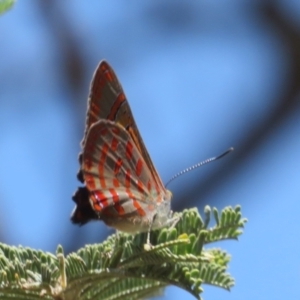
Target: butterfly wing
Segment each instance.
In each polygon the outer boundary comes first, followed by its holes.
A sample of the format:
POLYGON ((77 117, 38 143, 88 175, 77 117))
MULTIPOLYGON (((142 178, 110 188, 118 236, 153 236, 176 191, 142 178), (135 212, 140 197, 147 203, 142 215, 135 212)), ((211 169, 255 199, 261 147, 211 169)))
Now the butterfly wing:
POLYGON ((89 192, 92 206, 97 215, 108 225, 126 232, 144 231, 148 229, 157 208, 163 200, 164 196, 163 192, 157 194, 154 188, 154 180, 148 167, 128 132, 122 127, 116 123, 106 120, 100 120, 91 126, 87 135, 83 151, 82 166, 82 170, 86 185, 89 192))
POLYGON ((135 144, 145 161, 155 181, 155 188, 158 190, 165 190, 165 188, 158 173, 151 160, 137 127, 128 102, 121 86, 113 70, 106 61, 102 61, 97 68, 92 80, 88 102, 87 119, 84 137, 82 143, 84 145, 88 131, 92 124, 101 119, 104 119, 112 121, 122 126, 129 133, 135 144))

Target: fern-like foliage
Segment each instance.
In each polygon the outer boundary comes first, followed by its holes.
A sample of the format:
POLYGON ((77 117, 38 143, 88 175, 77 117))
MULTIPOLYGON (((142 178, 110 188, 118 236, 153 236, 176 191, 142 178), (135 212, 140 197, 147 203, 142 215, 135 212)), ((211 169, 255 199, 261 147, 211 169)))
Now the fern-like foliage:
POLYGON ((146 243, 147 233, 132 235, 122 233, 114 234, 101 244, 88 245, 74 253, 64 256, 62 247, 58 246, 56 255, 22 247, 14 247, 0 244, 0 299, 39 299, 43 295, 43 299, 70 300, 100 299, 104 300, 113 299, 144 299, 161 294, 167 285, 173 285, 183 288, 199 299, 202 291, 202 284, 209 284, 229 290, 234 284, 233 278, 226 272, 230 257, 225 251, 218 249, 204 248, 204 246, 213 242, 228 239, 236 239, 241 233, 246 220, 242 218, 239 206, 226 208, 220 213, 214 208, 212 213, 208 205, 205 209, 204 220, 199 214, 197 209, 189 209, 177 214, 179 221, 174 228, 165 228, 151 232, 151 248, 146 243), (212 228, 208 227, 212 214, 216 223, 212 228))

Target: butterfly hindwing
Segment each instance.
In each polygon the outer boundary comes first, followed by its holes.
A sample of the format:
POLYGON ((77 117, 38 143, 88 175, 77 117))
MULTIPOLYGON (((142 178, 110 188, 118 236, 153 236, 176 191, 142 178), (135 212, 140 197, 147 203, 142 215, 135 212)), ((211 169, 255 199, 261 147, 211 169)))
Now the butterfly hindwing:
POLYGON ((89 190, 93 208, 100 218, 111 226, 110 222, 114 222, 114 227, 119 223, 125 224, 124 220, 130 220, 129 224, 135 224, 135 226, 145 226, 146 230, 149 226, 149 222, 152 218, 152 212, 162 200, 162 195, 157 194, 152 176, 144 160, 128 132, 119 125, 113 122, 105 120, 100 120, 92 125, 89 130, 83 150, 82 169, 87 189, 89 190))

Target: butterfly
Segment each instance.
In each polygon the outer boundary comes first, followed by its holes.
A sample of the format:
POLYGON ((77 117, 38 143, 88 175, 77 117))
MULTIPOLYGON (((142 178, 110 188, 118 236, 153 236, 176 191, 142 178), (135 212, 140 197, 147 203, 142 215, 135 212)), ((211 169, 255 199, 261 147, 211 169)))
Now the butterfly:
POLYGON ((128 102, 121 86, 113 70, 106 61, 101 61, 94 74, 90 89, 84 136, 81 143, 82 151, 79 156, 80 169, 76 177, 85 185, 78 188, 72 199, 76 204, 71 216, 72 222, 82 225, 91 220, 101 220, 107 225, 121 231, 131 233, 146 232, 166 226, 173 220, 170 206, 172 194, 165 187, 158 173, 151 160, 137 127, 128 102))

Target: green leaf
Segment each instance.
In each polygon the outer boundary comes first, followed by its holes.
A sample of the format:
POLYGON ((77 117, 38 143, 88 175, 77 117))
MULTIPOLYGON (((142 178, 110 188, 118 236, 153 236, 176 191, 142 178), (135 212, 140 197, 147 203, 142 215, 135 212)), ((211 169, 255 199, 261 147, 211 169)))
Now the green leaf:
POLYGON ((241 218, 240 207, 233 208, 227 207, 221 213, 206 206, 204 222, 196 209, 184 210, 181 214, 176 214, 180 219, 174 228, 165 228, 151 232, 150 238, 151 244, 145 247, 147 233, 142 233, 135 235, 120 233, 110 236, 102 244, 87 245, 76 252, 65 256, 62 246, 59 245, 55 255, 37 250, 0 244, 0 299, 17 299, 22 300, 39 299, 42 295, 43 299, 70 300, 100 299, 104 300, 113 299, 144 299, 162 294, 165 287, 169 285, 175 285, 192 294, 196 299, 200 299, 200 295, 203 291, 202 284, 209 284, 229 290, 234 284, 234 280, 227 272, 230 257, 223 249, 203 248, 213 242, 228 239, 236 239, 241 233, 246 220, 241 218), (212 229, 208 227, 212 214, 216 224, 212 229))
POLYGON ((8 10, 14 5, 15 1, 16 0, 0 0, 0 14, 2 14, 8 10))

